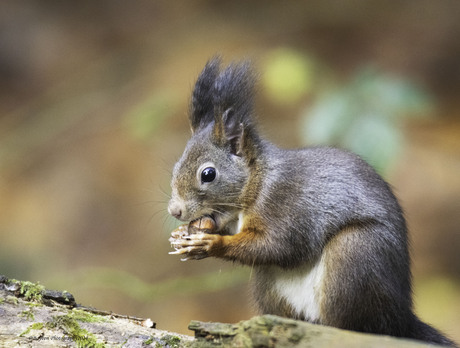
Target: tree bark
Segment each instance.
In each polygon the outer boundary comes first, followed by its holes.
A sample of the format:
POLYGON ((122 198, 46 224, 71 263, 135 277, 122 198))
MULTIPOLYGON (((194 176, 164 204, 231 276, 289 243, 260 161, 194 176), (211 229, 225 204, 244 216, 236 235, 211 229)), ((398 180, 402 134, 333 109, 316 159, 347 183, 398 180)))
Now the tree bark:
POLYGON ((385 347, 420 348, 432 346, 414 341, 382 336, 358 333, 270 315, 259 316, 236 324, 208 323, 193 320, 188 328, 195 332, 195 337, 155 329, 155 324, 150 320, 112 313, 78 305, 71 293, 47 290, 41 284, 12 280, 0 275, 0 347, 214 347, 377 347, 385 347))

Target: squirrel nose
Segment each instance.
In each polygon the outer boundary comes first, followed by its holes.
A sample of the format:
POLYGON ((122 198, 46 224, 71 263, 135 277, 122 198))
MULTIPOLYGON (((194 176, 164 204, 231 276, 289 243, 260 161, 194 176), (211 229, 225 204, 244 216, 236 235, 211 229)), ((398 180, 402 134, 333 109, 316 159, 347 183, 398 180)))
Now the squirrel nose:
POLYGON ((180 204, 176 202, 171 202, 168 207, 168 212, 174 217, 178 219, 181 219, 183 212, 180 204))

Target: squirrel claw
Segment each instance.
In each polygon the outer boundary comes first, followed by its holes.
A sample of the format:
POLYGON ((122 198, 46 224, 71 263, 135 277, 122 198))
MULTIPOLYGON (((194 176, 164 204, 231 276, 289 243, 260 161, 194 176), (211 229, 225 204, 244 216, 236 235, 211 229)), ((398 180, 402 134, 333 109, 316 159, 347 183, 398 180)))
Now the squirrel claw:
POLYGON ((182 238, 189 235, 188 229, 188 225, 181 225, 172 232, 171 231, 171 236, 170 240, 173 238, 177 239, 178 238, 182 238))
POLYGON ((190 237, 186 236, 182 237, 180 239, 175 237, 171 237, 170 236, 169 241, 172 247, 175 247, 183 244, 182 243, 181 241, 189 241, 191 240, 190 237))
POLYGON ((218 235, 214 235, 202 233, 198 233, 190 235, 184 235, 180 237, 176 237, 172 236, 169 240, 171 244, 171 246, 176 250, 168 253, 174 255, 183 255, 182 261, 192 260, 199 260, 205 258, 209 256, 209 252, 215 242, 216 238, 220 238, 218 235))

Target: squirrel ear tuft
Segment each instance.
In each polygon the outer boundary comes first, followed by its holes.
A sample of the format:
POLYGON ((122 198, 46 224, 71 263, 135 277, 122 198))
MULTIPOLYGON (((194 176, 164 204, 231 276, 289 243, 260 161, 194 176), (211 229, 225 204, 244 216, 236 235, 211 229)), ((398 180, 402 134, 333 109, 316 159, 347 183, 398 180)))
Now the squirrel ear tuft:
POLYGON ((224 111, 222 115, 218 118, 214 124, 212 133, 214 141, 218 146, 223 147, 229 147, 232 154, 238 156, 243 156, 243 147, 244 143, 245 129, 251 125, 245 124, 243 120, 239 119, 237 115, 232 108, 228 108, 228 109, 224 111))
POLYGON ((192 94, 189 118, 193 134, 209 125, 213 124, 213 137, 216 142, 221 145, 227 144, 231 141, 232 149, 238 152, 236 145, 241 143, 244 127, 252 127, 252 97, 253 93, 255 76, 248 61, 230 64, 224 69, 220 71, 221 61, 220 56, 216 56, 208 61, 198 78, 192 94))
POLYGON ((243 152, 243 138, 246 129, 253 127, 252 111, 253 107, 253 95, 255 76, 248 61, 244 61, 237 63, 232 63, 219 73, 214 83, 213 92, 214 117, 215 121, 213 129, 213 137, 215 142, 221 146, 226 146, 230 145, 231 152, 236 155, 241 156, 243 152))
POLYGON ((231 153, 238 156, 242 156, 242 147, 241 149, 243 135, 244 131, 244 127, 243 123, 238 120, 233 113, 232 107, 223 112, 222 118, 223 132, 227 141, 230 145, 231 153))
POLYGON ((189 114, 190 125, 193 133, 200 128, 204 128, 214 120, 213 90, 215 82, 219 74, 220 69, 221 59, 218 55, 209 60, 200 74, 196 82, 192 95, 189 114))

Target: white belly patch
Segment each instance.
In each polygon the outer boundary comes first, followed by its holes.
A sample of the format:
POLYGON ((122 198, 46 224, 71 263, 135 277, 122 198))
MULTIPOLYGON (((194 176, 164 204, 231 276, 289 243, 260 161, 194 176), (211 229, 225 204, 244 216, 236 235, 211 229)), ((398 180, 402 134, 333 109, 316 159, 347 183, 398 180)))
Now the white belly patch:
POLYGON ((310 321, 318 321, 320 318, 320 298, 321 288, 324 277, 325 264, 322 257, 315 264, 311 265, 302 266, 292 270, 286 270, 277 267, 271 271, 275 271, 274 278, 274 289, 299 315, 310 321))
POLYGON ((240 212, 238 215, 238 221, 236 231, 235 235, 236 234, 240 233, 243 226, 243 221, 244 217, 243 212, 240 212))

